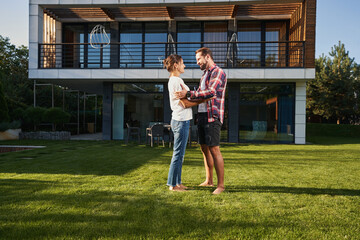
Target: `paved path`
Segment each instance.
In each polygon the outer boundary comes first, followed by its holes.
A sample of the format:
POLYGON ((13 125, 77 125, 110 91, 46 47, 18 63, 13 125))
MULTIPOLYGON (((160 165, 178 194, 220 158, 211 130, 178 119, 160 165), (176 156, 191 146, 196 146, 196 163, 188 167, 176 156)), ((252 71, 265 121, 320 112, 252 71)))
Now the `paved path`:
POLYGON ((71 140, 102 140, 102 133, 96 133, 94 134, 85 134, 73 135, 71 136, 71 140))

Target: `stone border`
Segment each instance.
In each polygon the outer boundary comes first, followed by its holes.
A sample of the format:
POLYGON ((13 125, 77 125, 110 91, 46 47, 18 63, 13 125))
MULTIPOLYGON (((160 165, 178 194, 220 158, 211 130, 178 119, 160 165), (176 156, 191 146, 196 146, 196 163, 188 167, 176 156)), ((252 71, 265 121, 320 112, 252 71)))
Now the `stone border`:
POLYGON ((0 145, 0 153, 13 152, 25 150, 36 149, 41 148, 45 148, 45 146, 25 146, 9 145, 0 145))
POLYGON ((69 131, 61 131, 51 132, 43 131, 40 131, 36 132, 23 132, 19 134, 19 139, 21 140, 25 140, 29 139, 34 140, 70 140, 71 134, 69 131))

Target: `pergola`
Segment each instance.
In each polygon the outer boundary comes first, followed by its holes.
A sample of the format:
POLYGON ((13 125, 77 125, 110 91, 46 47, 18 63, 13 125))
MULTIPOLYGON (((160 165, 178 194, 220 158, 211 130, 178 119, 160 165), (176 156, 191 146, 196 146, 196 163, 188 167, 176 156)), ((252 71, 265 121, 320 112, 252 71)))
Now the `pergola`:
POLYGON ((279 19, 290 19, 291 15, 302 5, 303 0, 297 0, 295 1, 288 1, 284 3, 254 4, 237 5, 231 4, 221 5, 217 4, 211 5, 203 5, 171 6, 154 6, 150 4, 143 6, 124 6, 96 7, 90 6, 78 7, 64 7, 64 4, 60 7, 54 6, 46 7, 44 10, 49 16, 61 22, 86 21, 108 21, 141 20, 151 19, 154 20, 169 20, 198 19, 211 17, 213 19, 259 19, 274 18, 274 16, 279 19))

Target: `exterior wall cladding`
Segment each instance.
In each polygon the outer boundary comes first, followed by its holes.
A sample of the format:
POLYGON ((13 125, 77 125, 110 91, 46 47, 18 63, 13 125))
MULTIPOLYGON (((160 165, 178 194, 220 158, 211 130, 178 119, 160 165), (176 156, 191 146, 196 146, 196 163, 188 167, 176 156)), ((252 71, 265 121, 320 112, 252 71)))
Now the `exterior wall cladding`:
MULTIPOLYGON (((115 122, 114 95, 128 96, 114 89, 116 84, 163 84, 162 109, 162 122, 170 122, 171 115, 167 91, 168 72, 160 67, 159 62, 147 65, 147 61, 151 61, 151 57, 143 57, 147 52, 145 43, 147 34, 145 23, 165 22, 168 29, 166 33, 176 40, 173 45, 165 43, 172 42, 167 38, 163 45, 154 43, 154 47, 163 46, 164 55, 171 53, 169 46, 176 46, 178 54, 180 50, 179 22, 199 23, 199 42, 187 45, 189 51, 193 54, 194 47, 207 46, 206 34, 212 26, 206 22, 215 21, 225 23, 227 29, 224 43, 211 43, 219 49, 214 52, 215 60, 226 72, 228 81, 226 140, 230 142, 243 142, 252 138, 242 138, 241 134, 253 133, 261 122, 254 117, 247 128, 240 124, 244 107, 253 104, 260 109, 270 109, 270 96, 275 97, 276 109, 274 120, 279 121, 282 94, 266 96, 262 99, 264 108, 249 99, 262 91, 262 87, 283 85, 290 86, 293 90, 291 103, 287 133, 292 136, 289 143, 306 144, 306 82, 315 77, 315 44, 316 0, 291 0, 287 1, 267 0, 215 0, 208 1, 197 0, 29 0, 29 78, 33 80, 41 80, 89 93, 95 93, 103 96, 103 139, 116 139, 114 134, 115 122), (120 38, 122 24, 131 22, 142 24, 142 41, 138 42, 141 49, 139 58, 129 60, 128 64, 122 64, 121 48, 125 46, 120 38), (90 49, 88 36, 93 26, 99 23, 108 26, 111 42, 103 51, 94 51, 90 49), (87 26, 87 34, 82 34, 82 40, 68 39, 66 35, 66 26, 76 25, 87 26), (101 62, 91 65, 90 57, 95 56, 101 62), (242 90, 255 85, 250 95, 242 90), (78 46, 79 50, 78 63, 74 60, 78 46), (261 90, 257 91, 255 86, 260 86, 261 90), (65 49, 72 49, 69 54, 65 49), (223 57, 216 58, 217 53, 223 57), (70 63, 66 62, 70 55, 70 63)), ((194 60, 189 56, 186 70, 182 77, 186 83, 198 83, 202 75, 194 60)), ((281 132, 279 127, 269 128, 269 116, 265 116, 262 120, 267 121, 267 131, 281 132)), ((197 41, 191 38, 189 42, 197 41)))

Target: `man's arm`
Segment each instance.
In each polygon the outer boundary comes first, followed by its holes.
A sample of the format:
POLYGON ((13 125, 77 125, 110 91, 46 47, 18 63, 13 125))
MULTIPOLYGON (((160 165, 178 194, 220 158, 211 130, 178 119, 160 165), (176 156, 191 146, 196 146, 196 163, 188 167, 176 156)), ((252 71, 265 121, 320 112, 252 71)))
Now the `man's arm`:
POLYGON ((200 104, 211 100, 215 97, 207 99, 197 99, 191 100, 191 101, 185 98, 184 99, 180 99, 180 101, 181 105, 185 108, 188 108, 199 105, 200 104))

